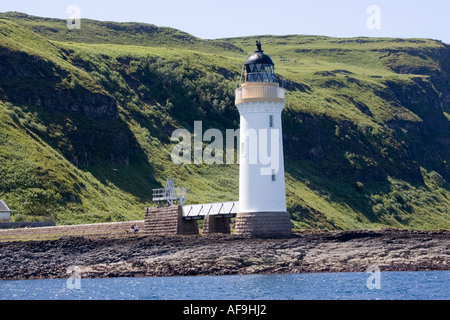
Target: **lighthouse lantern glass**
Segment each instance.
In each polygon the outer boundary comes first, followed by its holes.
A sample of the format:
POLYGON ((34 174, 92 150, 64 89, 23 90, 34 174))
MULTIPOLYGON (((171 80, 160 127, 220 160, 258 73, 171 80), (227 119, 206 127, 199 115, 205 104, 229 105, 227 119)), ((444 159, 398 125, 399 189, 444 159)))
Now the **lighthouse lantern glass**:
POLYGON ((275 82, 274 70, 274 66, 269 64, 249 64, 251 65, 247 65, 246 71, 246 81, 249 82, 275 82))
POLYGON ((274 64, 271 58, 263 52, 261 48, 261 45, 258 41, 257 44, 258 50, 254 52, 246 62, 245 67, 246 74, 245 76, 246 82, 275 82, 276 80, 274 72, 274 64))

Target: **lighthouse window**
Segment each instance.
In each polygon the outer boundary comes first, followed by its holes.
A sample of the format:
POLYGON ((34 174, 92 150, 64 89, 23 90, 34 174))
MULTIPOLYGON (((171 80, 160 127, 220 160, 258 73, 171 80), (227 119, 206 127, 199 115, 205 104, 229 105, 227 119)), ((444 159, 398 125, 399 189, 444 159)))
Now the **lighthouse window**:
POLYGON ((272 128, 274 127, 273 119, 273 115, 270 115, 269 118, 269 127, 272 128))
POLYGON ((273 82, 275 81, 274 70, 274 66, 269 64, 262 64, 258 63, 256 64, 250 64, 246 66, 246 80, 249 82, 273 82))
POLYGON ((272 182, 275 182, 276 180, 276 175, 275 170, 272 170, 272 182))

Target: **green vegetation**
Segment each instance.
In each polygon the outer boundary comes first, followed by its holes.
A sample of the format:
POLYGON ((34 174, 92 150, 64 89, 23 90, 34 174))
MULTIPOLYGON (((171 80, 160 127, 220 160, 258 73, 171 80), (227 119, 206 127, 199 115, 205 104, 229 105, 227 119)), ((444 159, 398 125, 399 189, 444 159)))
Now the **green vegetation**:
POLYGON ((135 23, 124 24, 83 20, 81 30, 68 30, 64 20, 33 17, 18 13, 2 13, 0 17, 0 195, 13 211, 15 220, 56 220, 58 224, 69 224, 143 219, 144 207, 151 205, 151 189, 163 186, 167 177, 173 178, 177 185, 187 187, 189 203, 238 200, 238 165, 175 165, 170 159, 172 131, 180 127, 193 132, 194 121, 203 121, 203 130, 214 128, 222 130, 239 128, 239 116, 234 104, 234 90, 238 84, 243 60, 247 52, 253 52, 256 39, 263 42, 263 48, 273 59, 287 92, 287 106, 283 114, 283 122, 286 168, 287 205, 295 228, 348 229, 389 227, 419 229, 450 229, 449 149, 450 123, 450 47, 435 40, 367 38, 342 39, 314 36, 266 36, 211 40, 202 40, 177 30, 135 23))

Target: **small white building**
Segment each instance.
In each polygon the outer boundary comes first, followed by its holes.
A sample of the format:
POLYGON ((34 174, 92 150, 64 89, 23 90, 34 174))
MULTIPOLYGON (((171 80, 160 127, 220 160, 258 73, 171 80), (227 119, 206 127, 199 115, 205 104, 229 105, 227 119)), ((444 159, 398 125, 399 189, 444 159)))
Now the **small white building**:
POLYGON ((11 211, 4 201, 2 200, 0 200, 0 221, 10 221, 11 215, 11 211))

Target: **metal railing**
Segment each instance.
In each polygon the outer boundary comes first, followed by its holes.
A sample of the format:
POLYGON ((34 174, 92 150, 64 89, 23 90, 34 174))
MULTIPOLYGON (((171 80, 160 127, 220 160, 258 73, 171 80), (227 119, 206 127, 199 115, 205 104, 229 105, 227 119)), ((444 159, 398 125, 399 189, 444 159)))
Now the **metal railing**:
POLYGON ((187 198, 186 193, 186 188, 166 188, 162 189, 153 189, 152 192, 153 192, 152 197, 153 202, 160 204, 160 202, 167 202, 169 206, 175 204, 179 202, 181 205, 185 202, 187 198))
POLYGON ((221 203, 215 203, 203 204, 191 205, 183 206, 183 217, 186 219, 203 219, 205 216, 210 215, 228 217, 235 217, 239 209, 239 202, 223 202, 221 203))

